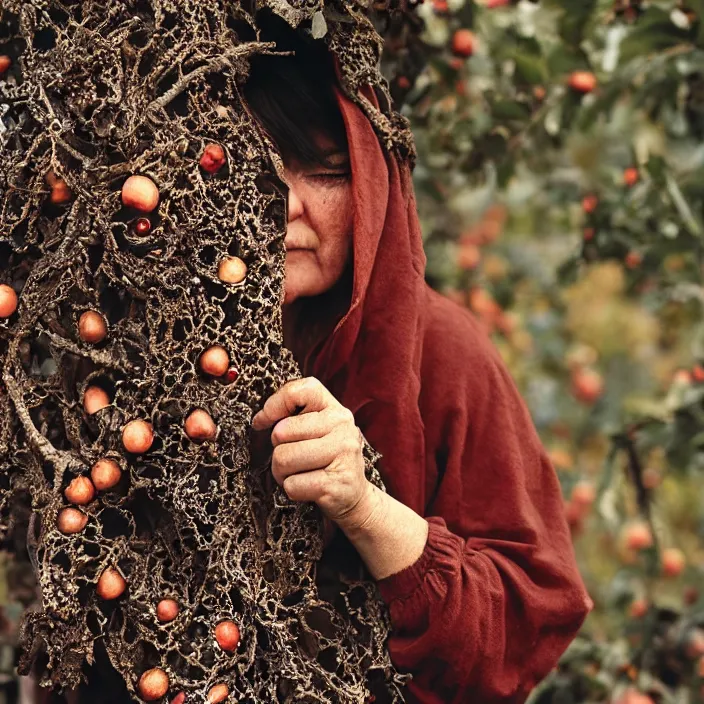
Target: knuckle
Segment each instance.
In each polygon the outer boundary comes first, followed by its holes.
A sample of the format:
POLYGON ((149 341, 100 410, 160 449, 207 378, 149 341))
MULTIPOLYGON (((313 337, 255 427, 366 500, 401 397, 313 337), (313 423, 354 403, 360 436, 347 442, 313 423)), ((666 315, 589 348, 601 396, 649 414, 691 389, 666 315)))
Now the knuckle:
POLYGON ((333 409, 331 413, 335 425, 346 425, 354 422, 354 418, 352 413, 346 408, 342 406, 333 409))
POLYGON ((360 449, 360 445, 357 436, 347 436, 345 440, 344 445, 345 451, 349 454, 356 454, 360 449))
POLYGON ((286 450, 284 446, 280 445, 275 447, 272 454, 272 466, 278 471, 286 470, 288 465, 288 460, 286 450))
POLYGON ((279 421, 275 426, 271 434, 272 443, 276 443, 279 444, 284 442, 288 434, 287 432, 288 428, 288 423, 284 423, 284 421, 279 421))

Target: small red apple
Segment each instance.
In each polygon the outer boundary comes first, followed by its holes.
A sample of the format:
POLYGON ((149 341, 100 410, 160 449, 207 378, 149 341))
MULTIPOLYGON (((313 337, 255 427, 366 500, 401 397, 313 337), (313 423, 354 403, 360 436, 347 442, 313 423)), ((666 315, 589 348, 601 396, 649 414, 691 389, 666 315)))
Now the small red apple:
POLYGON ((602 375, 594 370, 587 368, 577 368, 573 370, 571 377, 571 390, 576 399, 588 405, 595 403, 601 396, 604 390, 604 383, 602 375))
POLYGON ((470 29, 459 29, 454 34, 452 40, 452 50, 455 55, 465 58, 472 56, 475 50, 475 35, 470 29))
POLYGON ((663 574, 667 577, 677 577, 682 574, 686 564, 686 558, 683 552, 677 548, 668 548, 664 550, 663 549, 661 561, 663 574))
POLYGON ((642 598, 634 599, 629 608, 629 615, 634 619, 639 619, 643 617, 648 612, 649 605, 646 599, 642 598))
POLYGON ((585 213, 590 214, 596 210, 599 201, 597 196, 593 194, 590 194, 585 196, 582 200, 582 208, 585 213))
POLYGON ((635 521, 623 529, 623 536, 626 547, 631 550, 639 550, 653 546, 653 537, 650 528, 647 523, 640 521, 635 521))
POLYGON ((626 265, 629 269, 634 269, 640 266, 642 262, 643 256, 638 251, 632 250, 627 253, 624 260, 626 265))
POLYGON ((624 170, 623 175, 623 181, 625 185, 630 187, 634 185, 638 182, 639 178, 639 172, 637 168, 633 167, 629 167, 624 170))
POLYGON ((570 74, 568 81, 568 86, 577 92, 585 94, 591 92, 596 88, 597 80, 594 74, 588 71, 575 71, 570 74))

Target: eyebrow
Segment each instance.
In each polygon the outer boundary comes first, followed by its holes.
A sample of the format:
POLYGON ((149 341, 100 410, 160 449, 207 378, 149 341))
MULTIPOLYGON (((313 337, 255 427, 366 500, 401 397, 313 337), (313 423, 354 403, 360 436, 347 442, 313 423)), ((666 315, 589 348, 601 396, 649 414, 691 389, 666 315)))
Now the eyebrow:
POLYGON ((348 150, 335 146, 323 150, 323 155, 327 157, 341 155, 348 156, 348 150))

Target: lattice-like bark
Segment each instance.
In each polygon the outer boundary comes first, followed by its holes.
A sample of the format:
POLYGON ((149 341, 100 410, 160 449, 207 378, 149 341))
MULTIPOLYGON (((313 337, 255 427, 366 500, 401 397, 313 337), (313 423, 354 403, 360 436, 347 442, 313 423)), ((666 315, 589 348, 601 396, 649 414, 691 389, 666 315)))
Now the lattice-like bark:
MULTIPOLYGON (((249 421, 266 397, 300 372, 282 341, 281 300, 284 266, 285 202, 274 151, 255 126, 239 95, 251 55, 272 49, 259 41, 252 7, 219 0, 4 0, 0 18, 0 54, 11 55, 14 64, 0 80, 3 131, 0 158, 0 280, 19 292, 19 311, 0 321, 0 494, 6 526, 14 492, 30 492, 34 517, 28 539, 44 606, 24 619, 22 671, 27 671, 42 653, 44 685, 76 686, 97 640, 103 640, 112 663, 135 694, 141 673, 160 667, 169 675, 168 700, 182 690, 190 702, 205 702, 211 685, 227 683, 231 702, 361 702, 373 680, 396 702, 405 678, 393 669, 385 647, 390 622, 372 581, 341 583, 341 596, 334 604, 320 597, 315 584, 315 565, 322 552, 321 520, 316 507, 292 503, 270 479, 270 465, 251 466, 249 421), (123 473, 119 484, 80 509, 89 518, 83 531, 67 536, 56 527, 68 483, 102 458, 114 458, 123 473), (159 206, 147 215, 121 205, 121 185, 132 174, 148 175, 160 189, 159 206), (200 353, 213 344, 225 346, 238 377, 234 380, 206 378, 197 366, 200 353), (148 452, 133 456, 122 447, 121 430, 133 418, 152 422, 156 439, 148 452), (197 445, 185 435, 184 419, 196 407, 207 410, 219 427, 214 440, 197 445), (107 322, 107 338, 95 345, 78 335, 78 319, 87 309, 100 312, 107 322), (97 579, 108 567, 119 570, 128 587, 119 599, 107 601, 96 595, 97 579), (233 619, 241 629, 241 646, 231 655, 217 646, 212 631, 221 619, 233 619), (242 258, 249 270, 242 284, 223 283, 218 276, 218 264, 227 255, 242 258), (222 145, 227 164, 213 175, 198 166, 207 143, 222 145), (90 416, 83 409, 84 391, 92 384, 107 390, 111 404, 90 416), (52 204, 49 172, 65 181, 73 196, 67 203, 52 204), (181 609, 176 620, 163 624, 156 617, 156 604, 169 596, 181 609), (134 225, 139 217, 149 218, 151 231, 140 234, 134 225)), ((354 97, 360 84, 371 83, 379 95, 381 111, 358 99, 386 147, 411 158, 412 142, 405 121, 394 114, 378 66, 381 42, 361 6, 352 2, 328 5, 270 0, 263 3, 296 27, 327 27, 326 41, 341 61, 345 92, 354 97)), ((382 486, 375 464, 379 456, 367 445, 368 478, 382 486)))

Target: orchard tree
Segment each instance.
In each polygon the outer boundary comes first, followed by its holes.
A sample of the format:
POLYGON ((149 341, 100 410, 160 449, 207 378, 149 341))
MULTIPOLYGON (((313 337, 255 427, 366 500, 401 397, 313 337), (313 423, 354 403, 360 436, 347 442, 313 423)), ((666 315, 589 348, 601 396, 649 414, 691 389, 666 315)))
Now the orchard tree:
POLYGON ((671 702, 704 696, 704 604, 698 587, 704 580, 704 288, 704 2, 617 0, 509 1, 430 0, 416 10, 422 26, 409 19, 386 46, 385 68, 394 98, 411 121, 419 153, 415 179, 428 259, 429 282, 475 313, 493 337, 525 395, 563 485, 566 515, 596 608, 558 668, 534 693, 534 702, 565 701, 671 702))

